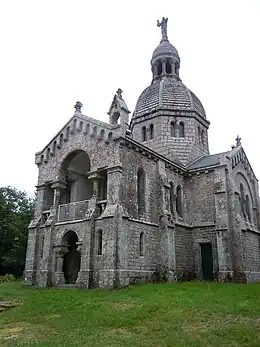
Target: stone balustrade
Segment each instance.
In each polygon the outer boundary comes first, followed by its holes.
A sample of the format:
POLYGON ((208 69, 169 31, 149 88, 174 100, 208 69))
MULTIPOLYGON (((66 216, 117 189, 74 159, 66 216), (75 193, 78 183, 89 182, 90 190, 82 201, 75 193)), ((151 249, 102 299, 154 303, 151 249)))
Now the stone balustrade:
POLYGON ((89 206, 89 200, 85 200, 83 201, 73 202, 71 203, 59 205, 58 210, 58 215, 57 222, 63 222, 84 219, 89 206))

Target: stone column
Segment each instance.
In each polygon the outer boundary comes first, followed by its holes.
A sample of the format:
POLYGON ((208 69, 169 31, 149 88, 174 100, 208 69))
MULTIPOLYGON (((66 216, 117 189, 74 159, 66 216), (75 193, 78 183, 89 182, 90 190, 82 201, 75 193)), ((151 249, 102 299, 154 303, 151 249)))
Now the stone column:
POLYGON ((37 219, 41 217, 42 209, 43 211, 44 201, 44 195, 46 187, 46 186, 47 185, 44 184, 36 186, 36 197, 35 206, 34 215, 34 219, 37 219))
POLYGON ((87 272, 87 277, 86 275, 85 277, 86 273, 84 273, 83 269, 85 269, 85 260, 83 256, 83 243, 81 242, 77 242, 77 250, 80 254, 81 258, 80 259, 80 267, 78 275, 76 282, 76 286, 79 287, 88 287, 89 274, 87 272))
POLYGON ((58 181, 56 181, 52 183, 51 187, 54 191, 53 198, 53 205, 51 209, 51 212, 52 220, 55 220, 56 222, 56 218, 58 213, 58 209, 60 202, 61 190, 66 188, 66 184, 64 182, 58 181))
MULTIPOLYGON (((103 240, 104 244, 104 251, 102 256, 105 266, 103 270, 99 272, 99 287, 116 287, 128 285, 129 281, 127 270, 128 265, 127 260, 128 247, 127 242, 127 234, 124 226, 127 216, 123 209, 120 199, 120 190, 122 182, 122 178, 123 170, 122 166, 118 165, 117 166, 111 167, 107 169, 107 204, 105 210, 102 215, 104 217, 102 220, 102 228, 104 232, 103 240)), ((101 228, 101 220, 99 225, 101 228)))
POLYGON ((35 280, 35 254, 36 248, 35 250, 36 244, 36 239, 37 227, 32 227, 34 228, 29 228, 27 246, 25 269, 23 275, 24 282, 31 285, 34 284, 35 280))
POLYGON ((89 172, 88 175, 88 179, 92 180, 93 184, 93 193, 92 197, 97 198, 99 198, 99 195, 100 191, 99 193, 100 179, 101 179, 100 175, 98 171, 92 171, 94 172, 89 172))
POLYGON ((166 74, 166 60, 162 60, 162 74, 166 74))
POLYGON ((63 269, 64 258, 66 254, 68 251, 68 247, 64 245, 60 245, 58 246, 54 246, 54 250, 56 255, 56 267, 54 277, 55 275, 54 281, 55 285, 58 285, 65 284, 65 279, 63 269))
POLYGON ((115 166, 107 169, 107 203, 110 205, 114 205, 119 203, 120 195, 119 197, 120 192, 120 188, 122 175, 123 169, 122 171, 122 166, 115 166))
MULTIPOLYGON (((175 61, 171 61, 171 69, 173 76, 175 73, 175 64, 177 64, 173 62, 175 61)), ((177 75, 177 74, 176 73, 176 75, 177 75)))
POLYGON ((36 247, 37 231, 41 220, 44 203, 44 195, 46 187, 44 183, 40 185, 36 186, 36 199, 35 203, 34 216, 32 221, 30 222, 28 234, 27 249, 26 255, 25 268, 23 276, 25 283, 30 284, 34 284, 35 280, 35 268, 36 256, 35 258, 36 252, 36 247))
POLYGON ((226 281, 232 278, 232 260, 230 254, 231 234, 228 215, 228 195, 226 181, 226 177, 225 168, 223 167, 215 170, 214 174, 215 196, 216 220, 216 231, 217 247, 218 255, 219 277, 219 281, 226 281))

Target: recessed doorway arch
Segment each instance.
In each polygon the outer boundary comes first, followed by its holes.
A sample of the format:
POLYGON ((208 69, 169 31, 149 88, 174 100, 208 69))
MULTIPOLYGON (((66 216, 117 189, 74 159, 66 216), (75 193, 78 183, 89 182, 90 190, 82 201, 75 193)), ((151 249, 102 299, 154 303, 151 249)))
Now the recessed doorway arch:
POLYGON ((75 232, 71 230, 66 233, 63 238, 63 245, 67 246, 67 248, 68 252, 64 255, 63 269, 65 281, 65 284, 76 284, 77 277, 80 270, 81 257, 80 253, 77 249, 78 236, 75 232))

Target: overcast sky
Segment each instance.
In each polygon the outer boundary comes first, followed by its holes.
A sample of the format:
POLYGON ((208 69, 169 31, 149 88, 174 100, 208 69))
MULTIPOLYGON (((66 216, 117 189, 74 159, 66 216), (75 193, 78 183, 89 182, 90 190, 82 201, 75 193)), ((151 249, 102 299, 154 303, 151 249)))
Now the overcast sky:
POLYGON ((37 180, 38 169, 34 162, 34 154, 45 146, 73 114, 75 101, 80 100, 83 104, 83 114, 108 122, 107 112, 115 92, 119 87, 123 89, 123 96, 130 110, 133 111, 138 97, 143 90, 151 81, 150 59, 153 51, 159 43, 161 34, 155 22, 163 16, 168 17, 168 38, 179 52, 181 60, 180 76, 184 84, 198 96, 204 105, 210 125, 209 138, 210 152, 214 153, 229 150, 238 133, 242 138, 242 144, 258 178, 260 178, 259 141, 260 135, 259 127, 260 38, 260 0, 210 0, 131 1, 43 0, 19 0, 7 1, 1 0, 0 5, 0 43, 1 47, 0 62, 0 115, 1 119, 0 150, 1 157, 0 186, 10 185, 25 190, 30 194, 34 191, 37 180))

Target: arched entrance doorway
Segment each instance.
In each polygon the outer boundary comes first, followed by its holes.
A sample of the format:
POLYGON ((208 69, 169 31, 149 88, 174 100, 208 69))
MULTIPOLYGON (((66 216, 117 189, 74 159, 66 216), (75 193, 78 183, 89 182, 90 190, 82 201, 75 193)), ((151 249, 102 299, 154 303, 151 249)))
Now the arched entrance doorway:
POLYGON ((65 281, 66 284, 75 284, 80 270, 80 265, 81 259, 80 252, 77 251, 77 246, 78 238, 75 232, 74 231, 70 231, 65 234, 65 235, 63 239, 63 244, 67 246, 68 247, 68 251, 65 256, 64 259, 63 265, 63 269, 65 281))

